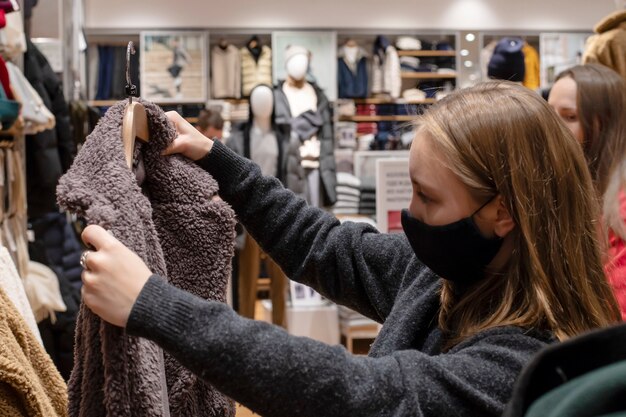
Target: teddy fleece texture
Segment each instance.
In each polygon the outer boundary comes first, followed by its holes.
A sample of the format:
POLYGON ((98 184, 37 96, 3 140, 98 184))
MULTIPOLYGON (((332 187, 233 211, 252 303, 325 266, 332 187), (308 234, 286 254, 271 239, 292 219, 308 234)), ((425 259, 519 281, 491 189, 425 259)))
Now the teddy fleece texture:
MULTIPOLYGON (((150 141, 135 148, 135 158, 142 160, 145 168, 141 188, 135 174, 127 167, 124 157, 121 131, 123 115, 127 102, 123 101, 111 107, 88 138, 67 174, 62 177, 57 190, 59 205, 69 211, 85 217, 89 223, 103 226, 144 260, 152 271, 167 278, 171 284, 205 299, 223 302, 234 249, 234 214, 231 208, 221 200, 212 200, 219 189, 212 176, 181 156, 164 157, 160 154, 176 137, 175 129, 158 106, 143 101, 148 115, 150 141)), ((69 384, 70 416, 168 416, 168 409, 172 416, 234 416, 234 403, 194 375, 174 359, 148 340, 127 335, 123 329, 104 323, 82 304, 77 326, 75 364, 69 384)))
POLYGON ((35 337, 0 285, 0 417, 62 417, 67 416, 67 395, 65 383, 41 344, 35 337))
POLYGON ((594 30, 596 33, 588 38, 583 57, 583 63, 598 63, 606 66, 618 72, 622 77, 626 79, 626 10, 619 10, 606 17, 595 26, 594 30))

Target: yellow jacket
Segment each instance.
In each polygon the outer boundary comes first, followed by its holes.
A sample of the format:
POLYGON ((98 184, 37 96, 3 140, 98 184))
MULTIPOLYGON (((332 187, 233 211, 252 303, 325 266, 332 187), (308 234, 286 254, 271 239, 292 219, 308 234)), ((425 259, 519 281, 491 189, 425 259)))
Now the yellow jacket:
POLYGON ((583 57, 583 63, 599 63, 611 68, 620 74, 626 79, 626 11, 617 11, 603 19, 593 30, 597 33, 588 39, 583 57))
POLYGON ((0 286, 0 417, 64 417, 68 415, 67 387, 50 358, 28 327, 2 288, 0 286))
POLYGON ((522 50, 524 55, 525 65, 525 76, 523 81, 523 85, 530 89, 537 90, 540 86, 540 61, 539 55, 536 49, 532 46, 527 43, 526 42, 522 50))

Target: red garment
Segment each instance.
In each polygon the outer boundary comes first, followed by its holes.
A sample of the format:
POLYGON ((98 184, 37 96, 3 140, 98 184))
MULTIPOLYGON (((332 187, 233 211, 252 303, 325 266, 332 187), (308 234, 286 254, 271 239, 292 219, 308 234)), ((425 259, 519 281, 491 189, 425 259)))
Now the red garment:
MULTIPOLYGON (((608 279, 612 286, 622 314, 622 319, 626 321, 626 242, 622 239, 613 231, 609 229, 609 237, 608 260, 605 269, 608 279)), ((620 192, 620 210, 622 219, 626 222, 626 191, 620 192)))
POLYGON ((0 55, 0 81, 5 92, 6 96, 9 100, 14 100, 14 96, 10 87, 10 80, 8 71, 4 60, 0 55))

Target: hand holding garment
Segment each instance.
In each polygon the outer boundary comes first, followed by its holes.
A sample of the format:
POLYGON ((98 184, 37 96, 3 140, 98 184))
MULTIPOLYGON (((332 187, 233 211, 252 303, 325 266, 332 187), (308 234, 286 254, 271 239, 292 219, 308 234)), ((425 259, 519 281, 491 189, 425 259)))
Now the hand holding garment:
MULTIPOLYGON (((141 188, 133 172, 126 165, 121 137, 122 121, 127 101, 122 101, 111 107, 86 141, 67 174, 61 178, 58 188, 59 205, 86 218, 89 223, 102 226, 143 259, 150 270, 167 277, 172 284, 203 298, 224 302, 234 247, 234 214, 225 202, 211 200, 219 188, 213 178, 189 160, 179 155, 166 157, 161 155, 178 134, 164 112, 154 104, 143 101, 148 117, 150 141, 135 148, 135 157, 141 156, 145 165, 145 179, 141 188)), ((71 416, 163 416, 167 402, 173 416, 234 416, 234 403, 165 354, 166 396, 160 365, 161 351, 156 345, 144 339, 128 336, 123 329, 104 323, 83 305, 78 323, 75 365, 69 384, 70 412, 71 416)))

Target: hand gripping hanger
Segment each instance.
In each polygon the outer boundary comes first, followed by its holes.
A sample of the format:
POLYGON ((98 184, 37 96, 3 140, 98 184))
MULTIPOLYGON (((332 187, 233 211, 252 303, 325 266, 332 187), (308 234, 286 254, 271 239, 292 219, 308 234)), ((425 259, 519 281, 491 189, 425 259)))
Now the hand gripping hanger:
POLYGON ((126 93, 129 98, 129 102, 124 115, 122 129, 122 138, 124 146, 125 157, 128 167, 132 169, 135 140, 138 139, 144 142, 148 142, 149 138, 149 133, 147 116, 145 108, 141 103, 133 101, 133 97, 137 97, 137 86, 132 84, 130 74, 130 60, 131 54, 136 54, 132 40, 127 45, 126 62, 126 93))

